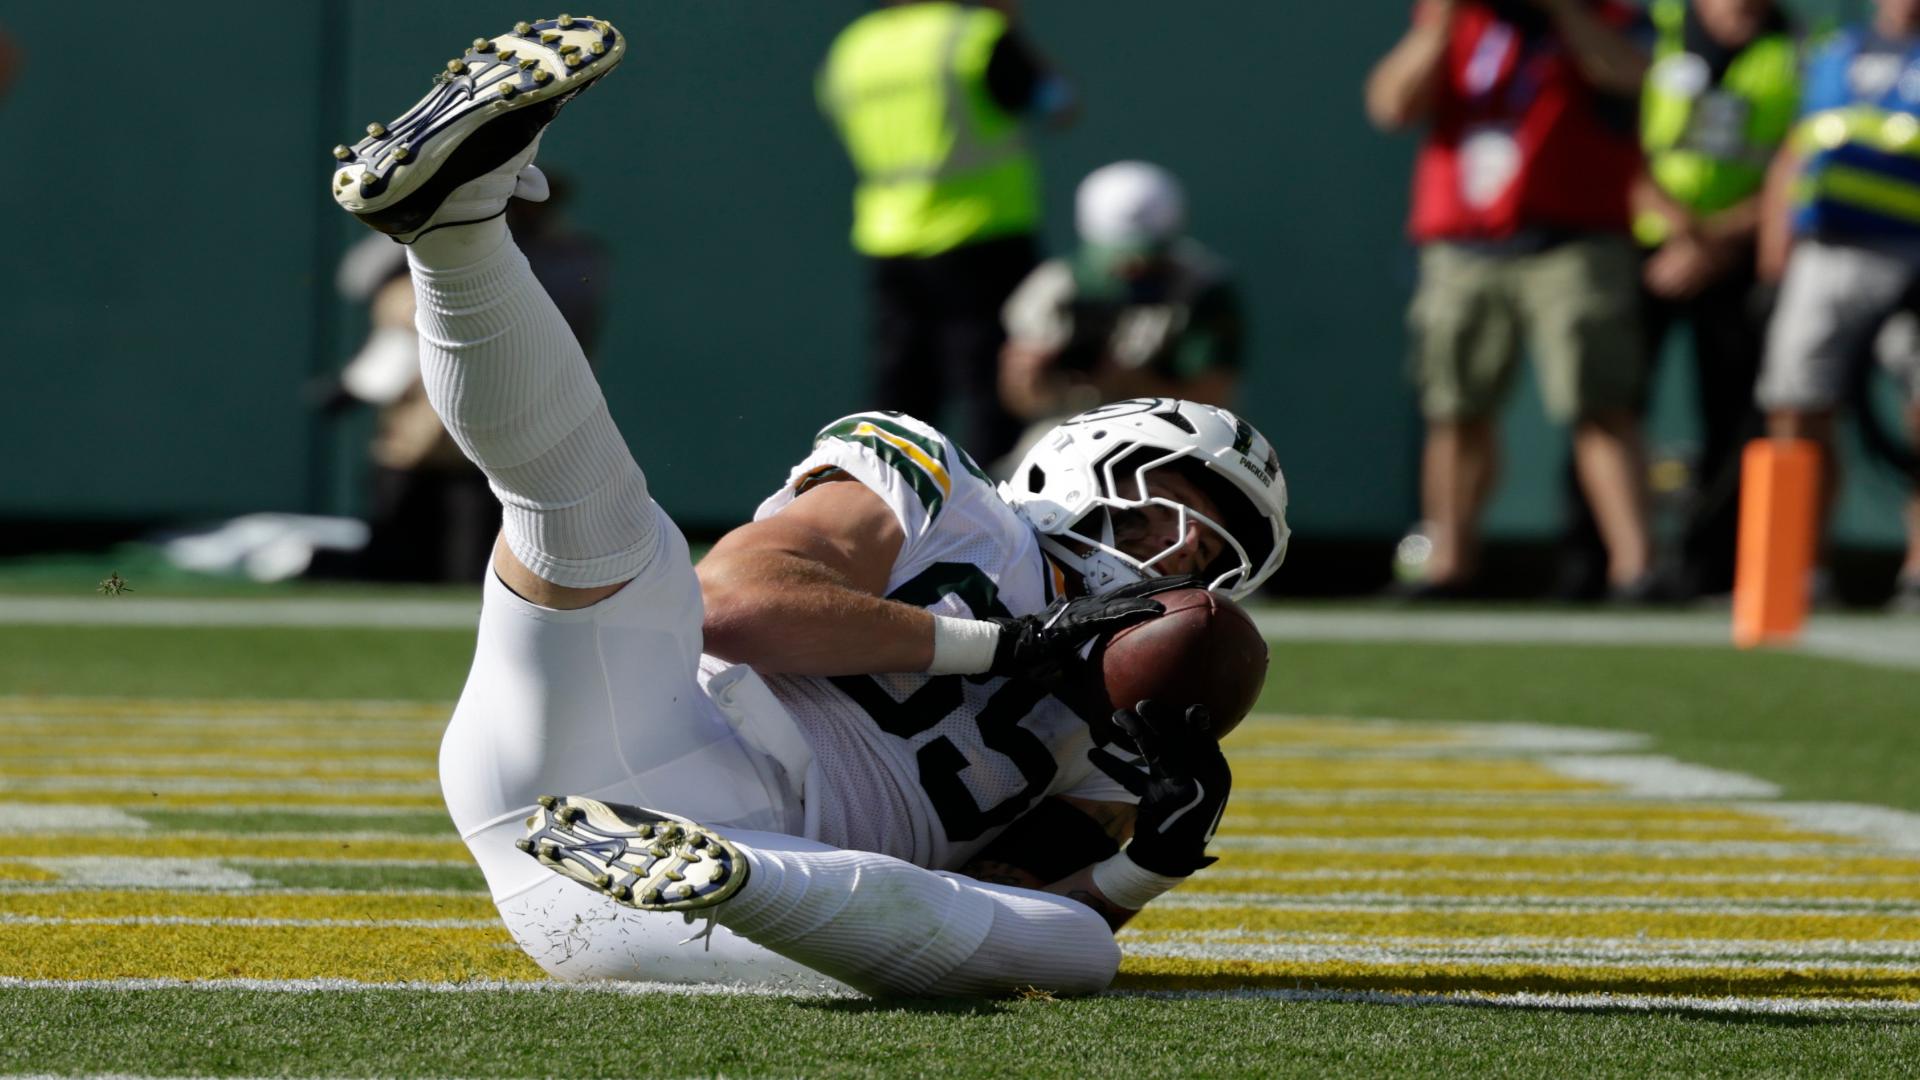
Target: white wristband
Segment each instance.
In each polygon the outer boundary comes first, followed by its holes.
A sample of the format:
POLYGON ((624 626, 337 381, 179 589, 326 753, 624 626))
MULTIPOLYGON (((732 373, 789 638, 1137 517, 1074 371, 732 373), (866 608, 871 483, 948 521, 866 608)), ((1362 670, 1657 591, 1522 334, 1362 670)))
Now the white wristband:
POLYGON ((1000 626, 981 620, 934 616, 933 660, 927 669, 929 674, 954 674, 969 675, 984 672, 990 667, 999 641, 1000 626))
POLYGON ((1092 881, 1106 899, 1118 907, 1135 911, 1142 909, 1154 899, 1183 882, 1185 878, 1160 875, 1141 868, 1124 850, 1093 866, 1092 881))

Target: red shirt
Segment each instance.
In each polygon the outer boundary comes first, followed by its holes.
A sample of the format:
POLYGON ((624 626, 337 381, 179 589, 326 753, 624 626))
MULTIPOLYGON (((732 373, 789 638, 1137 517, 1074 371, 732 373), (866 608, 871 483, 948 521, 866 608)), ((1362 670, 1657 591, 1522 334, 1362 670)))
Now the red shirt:
MULTIPOLYGON (((1601 115, 1596 91, 1586 83, 1557 34, 1549 30, 1529 34, 1501 19, 1489 6, 1469 0, 1456 7, 1430 127, 1416 161, 1410 232, 1415 240, 1504 240, 1523 230, 1625 233, 1629 227, 1628 188, 1641 163, 1628 104, 1622 124, 1610 125, 1601 115)), ((1635 13, 1615 0, 1597 0, 1596 13, 1612 26, 1626 27, 1635 13)), ((1416 9, 1416 20, 1432 17, 1424 4, 1416 9)))

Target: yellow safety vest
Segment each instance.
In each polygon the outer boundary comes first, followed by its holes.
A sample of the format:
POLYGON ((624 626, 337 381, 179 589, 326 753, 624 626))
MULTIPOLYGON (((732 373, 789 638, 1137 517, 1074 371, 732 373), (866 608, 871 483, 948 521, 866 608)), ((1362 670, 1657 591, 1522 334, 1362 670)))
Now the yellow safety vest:
POLYGON ((1040 218, 1037 173, 1023 140, 1019 118, 1004 111, 988 96, 985 75, 994 48, 1009 28, 1004 16, 995 10, 947 1, 887 7, 862 17, 842 32, 833 44, 818 85, 822 107, 835 122, 861 179, 854 197, 853 246, 874 257, 931 256, 973 242, 1036 230, 1040 218))
MULTIPOLYGON (((1769 161, 1793 129, 1799 104, 1798 48, 1790 34, 1778 33, 1758 37, 1737 55, 1716 85, 1705 60, 1686 51, 1684 29, 1687 6, 1683 0, 1656 0, 1649 9, 1660 34, 1642 96, 1641 136, 1651 177, 1666 195, 1697 213, 1711 214, 1735 205, 1760 192, 1769 161)), ((1667 222, 1657 214, 1643 214, 1634 223, 1635 234, 1646 246, 1657 246, 1667 238, 1667 222)))

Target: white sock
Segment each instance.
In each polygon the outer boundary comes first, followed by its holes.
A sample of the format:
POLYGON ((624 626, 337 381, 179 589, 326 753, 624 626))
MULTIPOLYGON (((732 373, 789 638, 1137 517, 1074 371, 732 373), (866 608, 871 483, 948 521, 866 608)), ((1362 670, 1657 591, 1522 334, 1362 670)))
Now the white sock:
POLYGON ((1003 995, 1030 987, 1070 994, 1097 993, 1112 983, 1121 954, 1107 921, 1086 905, 1056 894, 969 881, 968 889, 987 895, 996 906, 991 930, 976 951, 938 984, 937 993, 951 996, 1003 995))
POLYGON ((430 401, 461 449, 485 472, 503 507, 503 533, 510 549, 535 575, 557 585, 584 588, 618 583, 634 578, 654 554, 657 535, 645 479, 614 424, 581 348, 499 219, 433 230, 407 249, 415 289, 422 375, 430 401))
POLYGON ((986 885, 958 875, 929 871, 887 856, 857 851, 774 850, 741 845, 751 869, 745 887, 716 911, 719 922, 749 940, 871 994, 929 996, 1001 994, 1032 986, 1071 994, 1103 990, 1117 967, 1118 951, 1104 920, 1066 898, 986 885))

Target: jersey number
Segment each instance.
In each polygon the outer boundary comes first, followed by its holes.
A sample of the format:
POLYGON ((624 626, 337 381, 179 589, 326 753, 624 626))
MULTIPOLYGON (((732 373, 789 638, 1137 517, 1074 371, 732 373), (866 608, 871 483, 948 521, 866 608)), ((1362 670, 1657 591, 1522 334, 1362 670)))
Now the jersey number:
MULTIPOLYGON (((1025 783, 1019 790, 983 809, 962 780, 961 773, 972 763, 946 735, 931 740, 916 754, 921 781, 949 839, 964 842, 1017 818, 1054 777, 1058 767, 1045 743, 1018 723, 1048 695, 1045 688, 1009 679, 988 698, 975 720, 982 746, 1012 759, 1025 783)), ((991 676, 932 676, 904 700, 896 700, 881 683, 869 676, 840 676, 829 680, 860 706, 883 731, 906 740, 937 726, 965 703, 965 679, 984 684, 991 676)), ((951 594, 961 598, 975 618, 1011 616, 999 601, 994 583, 975 566, 959 563, 936 563, 894 591, 888 598, 924 608, 951 594)))

